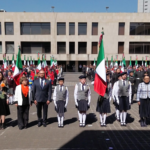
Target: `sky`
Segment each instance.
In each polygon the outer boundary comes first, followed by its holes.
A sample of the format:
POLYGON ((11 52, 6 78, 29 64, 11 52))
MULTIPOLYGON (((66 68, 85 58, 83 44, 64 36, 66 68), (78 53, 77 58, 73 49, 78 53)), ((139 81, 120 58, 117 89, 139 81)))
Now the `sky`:
POLYGON ((52 12, 52 10, 51 6, 52 6, 56 7, 54 9, 55 12, 106 12, 106 7, 110 7, 109 8, 107 12, 137 12, 137 1, 139 0, 0 0, 0 9, 3 9, 7 11, 8 12, 24 12, 22 11, 31 12, 52 12))

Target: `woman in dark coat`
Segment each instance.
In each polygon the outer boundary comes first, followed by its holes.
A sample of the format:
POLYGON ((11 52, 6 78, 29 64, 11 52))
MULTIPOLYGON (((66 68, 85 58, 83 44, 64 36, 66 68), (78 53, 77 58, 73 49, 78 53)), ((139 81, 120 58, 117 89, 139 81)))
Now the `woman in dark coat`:
POLYGON ((9 115, 10 115, 10 111, 9 107, 8 103, 9 105, 9 99, 8 101, 9 97, 9 88, 6 80, 5 80, 2 72, 0 72, 0 127, 1 129, 5 129, 5 117, 9 115))

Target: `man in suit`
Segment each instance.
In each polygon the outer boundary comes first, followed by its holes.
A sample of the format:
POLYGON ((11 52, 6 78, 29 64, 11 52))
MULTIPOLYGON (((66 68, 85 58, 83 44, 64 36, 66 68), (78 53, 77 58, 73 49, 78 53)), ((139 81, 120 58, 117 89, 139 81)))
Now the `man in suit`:
POLYGON ((42 124, 42 118, 41 114, 42 108, 43 106, 43 126, 46 127, 47 115, 48 109, 48 105, 49 105, 51 101, 52 87, 51 83, 50 81, 45 79, 45 72, 44 70, 40 70, 39 75, 39 79, 35 80, 33 86, 33 94, 34 102, 37 107, 38 124, 38 126, 39 128, 42 124))

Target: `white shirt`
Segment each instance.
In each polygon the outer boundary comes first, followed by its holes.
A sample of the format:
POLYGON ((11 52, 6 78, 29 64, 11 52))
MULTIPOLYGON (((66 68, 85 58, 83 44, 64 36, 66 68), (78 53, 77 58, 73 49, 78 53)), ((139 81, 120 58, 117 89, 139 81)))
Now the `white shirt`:
MULTIPOLYGON (((69 92, 67 86, 66 88, 66 97, 65 102, 66 100, 65 107, 67 107, 69 96, 69 92)), ((57 85, 54 90, 53 98, 54 102, 54 105, 57 106, 56 101, 56 91, 57 85)), ((64 87, 65 86, 62 86, 62 92, 64 87)), ((60 87, 61 87, 59 84, 59 89, 60 91, 60 87)))
MULTIPOLYGON (((77 84, 75 85, 74 96, 75 103, 77 106, 77 95, 78 89, 78 85, 77 84)), ((89 86, 88 97, 88 106, 90 104, 91 98, 91 91, 89 86)), ((80 81, 80 87, 82 91, 82 83, 80 81)), ((83 87, 85 91, 85 86, 83 86, 83 87)), ((85 85, 86 85, 86 84, 85 83, 85 85)))
MULTIPOLYGON (((113 89, 112 95, 114 100, 114 96, 116 99, 118 104, 119 102, 119 97, 118 99, 119 91, 119 83, 120 79, 119 81, 115 82, 113 89)), ((131 103, 132 90, 131 86, 131 82, 129 80, 129 103, 131 103)), ((127 81, 125 80, 121 80, 123 85, 123 81, 125 81, 125 85, 127 81)))
MULTIPOLYGON (((44 88, 45 81, 44 77, 43 80, 43 86, 44 88)), ((40 87, 41 85, 41 80, 43 79, 39 78, 40 80, 40 87)))

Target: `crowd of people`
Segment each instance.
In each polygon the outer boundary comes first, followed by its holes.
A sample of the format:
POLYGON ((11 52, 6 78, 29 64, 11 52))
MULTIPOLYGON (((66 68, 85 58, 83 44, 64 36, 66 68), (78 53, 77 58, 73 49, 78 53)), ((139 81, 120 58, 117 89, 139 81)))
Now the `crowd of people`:
MULTIPOLYGON (((46 128, 47 124, 48 105, 53 101, 57 115, 59 129, 64 127, 64 114, 67 110, 67 107, 69 99, 69 90, 67 86, 65 86, 64 81, 65 80, 62 76, 63 72, 61 66, 56 66, 44 68, 40 70, 36 70, 36 66, 29 66, 31 67, 24 66, 20 74, 20 81, 18 85, 16 85, 16 82, 13 77, 13 71, 10 65, 6 70, 1 69, 0 74, 0 128, 5 130, 5 117, 10 115, 10 110, 8 106, 13 104, 17 106, 17 114, 18 126, 20 130, 28 128, 29 114, 30 106, 34 103, 37 109, 38 127, 44 126, 46 128), (54 86, 54 91, 52 96, 52 86, 54 86), (42 115, 42 109, 43 111, 43 118, 42 115)), ((139 114, 141 122, 141 127, 147 127, 147 120, 150 116, 150 66, 147 68, 139 65, 122 69, 118 67, 118 68, 106 68, 106 75, 107 85, 106 90, 104 96, 99 95, 97 102, 96 110, 99 114, 100 118, 100 123, 101 127, 106 127, 106 122, 107 114, 111 112, 110 105, 111 100, 113 100, 113 103, 116 110, 116 118, 120 123, 121 126, 126 126, 126 122, 127 112, 131 107, 135 99, 139 106, 139 114)), ((94 86, 94 81, 96 70, 96 66, 91 65, 87 66, 84 65, 82 69, 83 75, 79 75, 79 82, 75 85, 74 94, 74 99, 78 114, 79 122, 80 127, 86 127, 86 113, 90 107, 91 99, 91 92, 90 85, 87 84, 86 78, 88 78, 94 86)))

